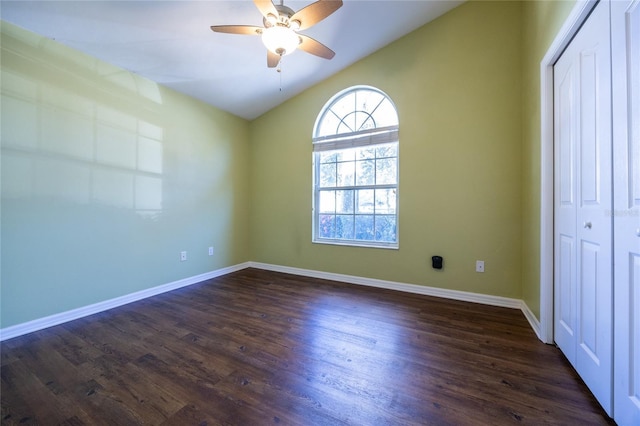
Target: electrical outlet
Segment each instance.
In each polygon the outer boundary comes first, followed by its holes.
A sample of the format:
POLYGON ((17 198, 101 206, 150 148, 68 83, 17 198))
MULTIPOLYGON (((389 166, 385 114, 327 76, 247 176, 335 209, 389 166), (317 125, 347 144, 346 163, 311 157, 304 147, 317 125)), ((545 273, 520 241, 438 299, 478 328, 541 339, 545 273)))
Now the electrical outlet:
POLYGON ((208 255, 211 256, 214 254, 214 247, 209 247, 208 250, 208 255))
POLYGON ((476 262, 476 272, 484 272, 485 270, 485 265, 484 261, 478 260, 476 262))
POLYGON ((187 252, 185 251, 181 251, 180 256, 180 260, 182 261, 186 261, 187 259, 187 252))

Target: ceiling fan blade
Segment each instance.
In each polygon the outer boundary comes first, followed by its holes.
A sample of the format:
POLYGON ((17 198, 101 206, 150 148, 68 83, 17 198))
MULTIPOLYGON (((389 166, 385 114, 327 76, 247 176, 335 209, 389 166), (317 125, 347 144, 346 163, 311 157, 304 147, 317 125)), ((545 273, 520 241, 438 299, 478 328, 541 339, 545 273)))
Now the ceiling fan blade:
POLYGON ((211 30, 215 32, 235 34, 248 35, 261 35, 262 33, 263 27, 242 25, 219 25, 215 26, 210 26, 211 30))
POLYGON ((281 56, 272 52, 269 50, 267 50, 267 64, 269 68, 276 68, 281 58, 281 56))
POLYGON ((275 16, 276 17, 280 16, 277 10, 271 0, 254 0, 254 3, 261 13, 265 18, 270 14, 275 16))
POLYGON ((303 30, 308 28, 319 22, 329 16, 343 5, 342 0, 319 0, 303 8, 294 14, 290 19, 292 21, 296 20, 300 22, 300 26, 299 30, 303 30))
POLYGON ((326 46, 310 37, 300 34, 298 34, 302 41, 298 48, 304 51, 313 55, 321 57, 327 59, 331 59, 335 56, 335 52, 334 52, 326 46))

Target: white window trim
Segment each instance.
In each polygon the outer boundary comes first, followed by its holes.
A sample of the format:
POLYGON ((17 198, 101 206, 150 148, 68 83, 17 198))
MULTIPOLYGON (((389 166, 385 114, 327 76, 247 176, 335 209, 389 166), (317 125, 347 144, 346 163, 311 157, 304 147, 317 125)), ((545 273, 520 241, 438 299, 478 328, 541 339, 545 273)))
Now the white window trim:
MULTIPOLYGON (((313 139, 313 149, 312 160, 313 174, 312 191, 313 195, 312 210, 312 243, 319 244, 399 250, 399 192, 400 184, 399 173, 400 167, 399 124, 390 126, 381 127, 350 133, 344 133, 315 137, 313 139), (331 190, 352 190, 392 188, 396 190, 395 221, 395 242, 389 242, 370 240, 323 238, 318 237, 320 212, 316 213, 321 191, 319 187, 320 165, 318 161, 320 153, 330 151, 369 146, 381 145, 389 143, 397 143, 396 162, 396 183, 385 185, 357 185, 341 187, 332 187, 331 190)), ((375 87, 360 85, 348 88, 334 95, 323 107, 314 126, 314 135, 329 110, 338 100, 350 93, 362 90, 370 90, 382 94, 387 101, 391 102, 397 115, 397 109, 388 95, 375 87)), ((323 191, 330 188, 322 188, 323 191)), ((374 220, 377 215, 373 214, 374 220)), ((383 213, 378 216, 385 216, 383 213)), ((353 213, 354 217, 358 215, 353 213)))
POLYGON ((398 126, 388 126, 390 127, 379 128, 358 132, 319 137, 313 138, 314 152, 335 150, 356 147, 376 145, 399 142, 399 133, 398 126))

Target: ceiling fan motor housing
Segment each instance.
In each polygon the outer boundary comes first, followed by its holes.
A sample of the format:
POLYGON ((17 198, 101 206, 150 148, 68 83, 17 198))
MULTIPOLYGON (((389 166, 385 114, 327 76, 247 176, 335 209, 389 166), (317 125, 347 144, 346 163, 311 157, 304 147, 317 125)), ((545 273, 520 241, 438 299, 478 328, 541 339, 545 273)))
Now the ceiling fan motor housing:
POLYGON ((266 29, 273 26, 280 26, 297 30, 300 28, 300 21, 296 20, 292 21, 290 19, 295 13, 292 9, 284 5, 274 5, 274 6, 278 12, 279 16, 275 16, 271 14, 263 18, 263 22, 266 29))

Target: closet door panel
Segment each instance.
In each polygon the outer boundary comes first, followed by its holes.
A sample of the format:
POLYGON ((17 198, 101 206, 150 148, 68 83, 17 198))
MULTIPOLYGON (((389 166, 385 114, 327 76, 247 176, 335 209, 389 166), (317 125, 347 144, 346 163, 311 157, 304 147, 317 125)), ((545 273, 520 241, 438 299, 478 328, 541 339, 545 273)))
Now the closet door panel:
POLYGON ((619 425, 640 425, 640 0, 611 2, 612 40, 613 100, 614 194, 614 207, 612 213, 614 220, 614 253, 615 271, 614 294, 615 301, 614 374, 614 418, 619 425))
POLYGON ((611 76, 610 24, 609 2, 600 1, 554 66, 555 146, 556 185, 555 228, 555 298, 556 315, 554 331, 556 342, 565 354, 607 413, 612 414, 613 348, 612 217, 610 213, 612 206, 611 76))
POLYGON ((577 326, 577 284, 576 211, 578 198, 576 192, 576 166, 578 113, 577 109, 576 68, 573 61, 561 58, 554 68, 554 122, 558 125, 554 125, 554 171, 556 178, 554 184, 555 203, 554 214, 555 231, 554 236, 555 255, 554 280, 554 315, 555 319, 554 332, 555 341, 572 365, 576 368, 577 326))

